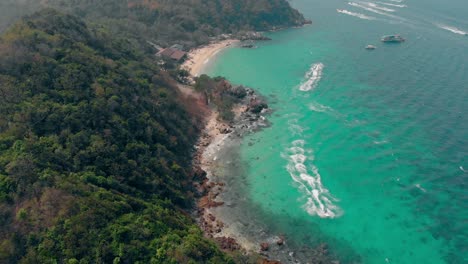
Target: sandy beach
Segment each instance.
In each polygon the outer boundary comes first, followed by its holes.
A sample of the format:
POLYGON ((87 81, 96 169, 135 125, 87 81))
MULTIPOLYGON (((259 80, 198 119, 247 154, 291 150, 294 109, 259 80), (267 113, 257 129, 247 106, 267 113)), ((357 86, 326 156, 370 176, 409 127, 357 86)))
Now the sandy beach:
POLYGON ((233 39, 225 40, 213 43, 191 50, 188 55, 188 59, 182 64, 182 68, 183 68, 189 71, 191 75, 195 77, 200 75, 200 74, 203 69, 213 56, 214 56, 224 49, 238 43, 240 41, 233 39))

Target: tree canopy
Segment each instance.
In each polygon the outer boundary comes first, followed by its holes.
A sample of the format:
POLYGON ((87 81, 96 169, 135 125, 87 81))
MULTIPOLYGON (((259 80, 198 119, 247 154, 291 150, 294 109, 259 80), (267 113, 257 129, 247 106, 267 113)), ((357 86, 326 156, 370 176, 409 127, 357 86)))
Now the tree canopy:
MULTIPOLYGON (((108 0, 92 1, 50 0, 44 1, 28 0, 18 1, 6 0, 5 4, 0 2, 0 8, 4 10, 8 9, 20 14, 43 7, 51 7, 62 10, 106 26, 114 33, 123 34, 129 39, 142 40, 152 40, 164 45, 175 43, 181 43, 187 46, 194 46, 208 42, 209 38, 224 33, 236 33, 243 30, 250 30, 263 31, 281 27, 287 27, 300 25, 304 23, 304 17, 296 10, 291 7, 287 0, 108 0)), ((11 21, 12 14, 5 14, 5 22, 11 21)))
POLYGON ((199 131, 193 118, 178 101, 177 94, 165 80, 165 73, 126 40, 114 37, 103 29, 89 27, 78 18, 48 9, 28 17, 16 24, 0 38, 0 226, 0 263, 228 263, 232 261, 221 253, 214 244, 204 238, 201 231, 190 217, 180 209, 189 206, 191 199, 189 184, 191 152, 199 131))

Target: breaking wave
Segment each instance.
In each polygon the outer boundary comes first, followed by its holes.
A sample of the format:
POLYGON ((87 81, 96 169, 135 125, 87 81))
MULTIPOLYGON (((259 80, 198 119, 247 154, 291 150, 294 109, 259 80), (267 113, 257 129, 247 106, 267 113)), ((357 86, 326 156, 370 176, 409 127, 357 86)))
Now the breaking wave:
POLYGON ((302 91, 309 91, 315 88, 320 80, 321 79, 324 66, 322 63, 317 63, 312 65, 309 71, 304 75, 305 81, 300 85, 299 89, 302 91))
POLYGON ((342 215, 342 210, 335 204, 338 200, 331 195, 328 189, 323 186, 319 172, 317 167, 312 164, 313 159, 312 150, 305 149, 305 140, 294 140, 284 155, 282 156, 288 160, 287 170, 292 178, 299 186, 300 191, 304 194, 304 198, 306 202, 303 207, 307 213, 313 216, 317 215, 322 218, 335 218, 342 215))
POLYGON ((336 11, 343 14, 345 14, 356 17, 363 19, 370 20, 374 20, 377 18, 369 16, 368 16, 364 14, 352 12, 347 10, 340 10, 342 9, 336 11))
POLYGON ((454 27, 441 24, 436 24, 436 26, 440 28, 451 32, 457 34, 464 35, 468 35, 468 32, 462 30, 458 28, 454 27))

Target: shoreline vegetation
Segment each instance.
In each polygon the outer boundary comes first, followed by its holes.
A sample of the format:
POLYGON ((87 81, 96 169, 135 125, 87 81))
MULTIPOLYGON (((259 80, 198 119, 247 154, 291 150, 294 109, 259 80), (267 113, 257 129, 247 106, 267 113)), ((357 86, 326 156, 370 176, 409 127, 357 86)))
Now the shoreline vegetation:
MULTIPOLYGON (((156 1, 124 1, 104 0, 98 4, 63 0, 52 0, 43 3, 3 33, 0 39, 0 91, 4 96, 0 98, 0 195, 0 263, 41 263, 50 261, 68 263, 259 263, 272 263, 255 254, 243 254, 240 245, 232 238, 214 236, 222 233, 223 224, 208 210, 222 204, 217 198, 225 183, 211 181, 210 166, 218 150, 229 137, 238 137, 268 124, 263 116, 268 106, 252 89, 233 85, 221 77, 212 78, 200 74, 208 62, 223 49, 238 44, 245 32, 273 30, 308 24, 300 13, 283 0, 238 0, 235 5, 214 0, 190 3, 194 8, 187 8, 179 1, 170 1, 158 6, 156 1), (174 61, 161 65, 154 57, 154 46, 180 44, 188 48, 207 44, 213 37, 237 36, 240 40, 228 39, 208 45, 188 62, 190 73, 196 77, 191 87, 176 81, 185 74, 174 61), (194 198, 198 199, 199 209, 205 236, 189 214, 194 198), (202 120, 208 112, 205 130, 202 120), (193 158, 193 145, 199 149, 193 158)), ((256 33, 247 34, 247 40, 268 40, 256 33)), ((253 245, 264 250, 269 250, 266 245, 253 245)), ((2 29, 11 24, 9 20, 2 23, 2 29)))

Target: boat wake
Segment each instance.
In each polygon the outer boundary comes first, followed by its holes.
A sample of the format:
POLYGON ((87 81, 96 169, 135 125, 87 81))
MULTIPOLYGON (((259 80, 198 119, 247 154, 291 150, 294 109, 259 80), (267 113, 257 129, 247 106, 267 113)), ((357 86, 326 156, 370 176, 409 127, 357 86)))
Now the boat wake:
POLYGON ((398 20, 405 21, 407 20, 403 18, 398 16, 387 13, 382 10, 377 9, 372 7, 368 5, 358 3, 354 2, 348 2, 348 5, 358 8, 364 9, 364 10, 378 14, 384 16, 390 17, 398 20))
POLYGON ((374 8, 382 11, 389 12, 394 12, 397 10, 389 8, 380 6, 374 3, 368 2, 359 2, 366 5, 372 8, 374 8))
POLYGON ((294 140, 283 156, 288 160, 287 170, 292 178, 294 182, 298 184, 300 190, 304 195, 306 202, 303 207, 307 213, 313 216, 318 216, 322 218, 335 218, 341 216, 343 212, 338 206, 333 203, 339 201, 331 195, 328 189, 324 187, 321 181, 321 177, 319 173, 318 168, 311 163, 313 161, 312 150, 305 149, 305 140, 294 140))
POLYGON ((321 79, 324 66, 322 63, 316 63, 311 66, 310 70, 304 75, 305 81, 300 85, 299 90, 304 91, 309 91, 315 88, 320 80, 321 79))
POLYGON ((364 14, 352 12, 347 10, 340 9, 336 11, 343 14, 345 14, 356 17, 367 20, 374 20, 377 18, 369 16, 368 16, 364 14))
POLYGON ((407 5, 401 4, 396 4, 381 2, 377 2, 377 3, 388 6, 403 8, 407 7, 407 5))
POLYGON ((440 28, 451 32, 457 34, 464 35, 468 35, 468 32, 462 30, 458 28, 454 27, 441 24, 435 24, 436 26, 440 28))

